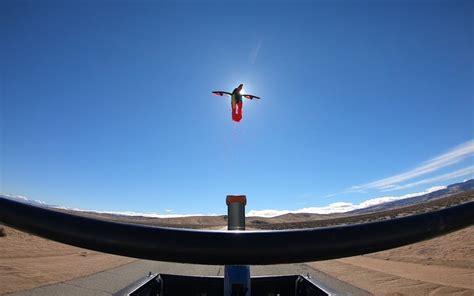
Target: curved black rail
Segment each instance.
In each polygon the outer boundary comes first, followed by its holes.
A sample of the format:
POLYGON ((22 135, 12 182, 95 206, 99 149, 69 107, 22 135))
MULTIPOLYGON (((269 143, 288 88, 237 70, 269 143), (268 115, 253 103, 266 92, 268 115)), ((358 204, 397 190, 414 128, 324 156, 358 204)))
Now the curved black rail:
POLYGON ((222 265, 227 264, 269 264, 317 261, 363 254, 398 247, 451 232, 474 224, 474 201, 460 205, 428 213, 377 222, 337 227, 297 230, 273 231, 243 231, 239 232, 186 230, 128 224, 82 217, 31 205, 5 198, 0 197, 0 222, 15 228, 53 240, 76 246, 108 253, 146 259, 175 262, 222 265))

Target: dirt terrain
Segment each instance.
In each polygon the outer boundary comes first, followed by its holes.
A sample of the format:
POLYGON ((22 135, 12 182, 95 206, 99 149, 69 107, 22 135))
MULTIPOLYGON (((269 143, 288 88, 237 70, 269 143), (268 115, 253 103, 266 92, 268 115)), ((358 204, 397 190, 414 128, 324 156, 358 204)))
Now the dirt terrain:
POLYGON ((365 290, 375 295, 474 295, 474 225, 453 233, 433 239, 410 245, 385 251, 354 257, 309 263, 310 266, 341 280, 365 290))
POLYGON ((4 230, 6 235, 0 238, 0 294, 28 289, 53 283, 60 282, 105 270, 135 261, 136 259, 100 253, 70 246, 41 238, 22 232, 13 229, 8 227, 1 226, 4 230))

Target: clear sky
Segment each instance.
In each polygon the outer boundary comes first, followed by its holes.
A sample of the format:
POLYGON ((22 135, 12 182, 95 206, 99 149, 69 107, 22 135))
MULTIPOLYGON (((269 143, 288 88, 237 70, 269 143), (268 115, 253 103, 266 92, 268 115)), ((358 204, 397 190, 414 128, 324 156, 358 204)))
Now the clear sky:
POLYGON ((381 196, 398 196, 473 178, 474 129, 474 1, 209 1, 0 1, 1 159, 0 192, 21 195, 53 204, 86 209, 166 213, 226 213, 225 196, 229 194, 247 194, 249 210, 294 210, 310 207, 322 207, 340 201, 356 204, 381 196), (247 92, 263 97, 260 101, 244 101, 244 119, 239 123, 231 122, 229 98, 212 96, 211 90, 231 90, 243 82, 247 92))

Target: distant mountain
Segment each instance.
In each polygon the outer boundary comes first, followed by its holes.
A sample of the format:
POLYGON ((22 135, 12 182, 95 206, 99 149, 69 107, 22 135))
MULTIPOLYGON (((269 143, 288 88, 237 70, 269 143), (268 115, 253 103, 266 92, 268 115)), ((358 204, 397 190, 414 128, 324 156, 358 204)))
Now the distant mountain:
MULTIPOLYGON (((295 223, 302 223, 306 221, 312 221, 332 219, 356 215, 367 214, 397 209, 402 207, 411 206, 453 195, 474 190, 474 178, 467 181, 450 185, 444 189, 426 194, 384 203, 364 208, 342 213, 323 214, 303 213, 290 213, 274 217, 247 217, 246 222, 249 227, 257 227, 274 224, 295 223)), ((93 211, 76 210, 60 206, 46 204, 42 201, 32 200, 22 196, 4 195, 0 196, 21 201, 35 206, 48 207, 58 210, 90 217, 133 223, 157 225, 163 225, 175 227, 217 227, 224 227, 227 223, 227 215, 214 215, 208 216, 200 215, 196 216, 174 217, 151 217, 146 214, 141 215, 137 213, 128 214, 120 213, 104 213, 93 211)))
POLYGON ((474 178, 469 180, 461 183, 456 183, 448 186, 447 188, 423 195, 413 197, 394 201, 388 202, 365 208, 347 212, 349 214, 363 214, 383 211, 417 204, 433 200, 455 194, 460 193, 466 192, 474 189, 474 178))
POLYGON ((44 207, 55 207, 57 206, 47 204, 41 201, 37 200, 32 200, 20 195, 1 194, 0 193, 0 197, 17 201, 21 201, 21 202, 35 206, 44 207))

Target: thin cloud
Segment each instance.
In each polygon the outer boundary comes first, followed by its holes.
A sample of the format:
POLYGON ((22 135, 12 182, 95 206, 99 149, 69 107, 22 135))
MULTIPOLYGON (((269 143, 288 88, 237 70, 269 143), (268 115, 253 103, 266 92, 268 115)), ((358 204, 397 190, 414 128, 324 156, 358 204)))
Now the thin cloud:
POLYGON ((262 40, 259 40, 255 49, 252 50, 250 56, 250 62, 252 65, 255 64, 257 58, 262 45, 262 40))
POLYGON ((474 178, 474 166, 470 166, 453 172, 434 177, 403 185, 394 186, 390 188, 382 190, 383 191, 391 191, 404 189, 411 188, 416 186, 438 182, 446 181, 452 179, 464 176, 470 176, 470 178, 474 178))
POLYGON ((458 163, 468 157, 474 155, 474 140, 471 140, 458 146, 445 153, 427 161, 415 168, 406 172, 390 177, 350 188, 348 192, 355 192, 368 189, 375 189, 383 191, 394 190, 399 186, 401 182, 407 181, 418 177, 438 170, 445 167, 458 163))

